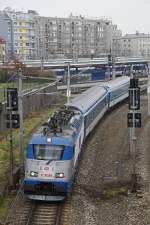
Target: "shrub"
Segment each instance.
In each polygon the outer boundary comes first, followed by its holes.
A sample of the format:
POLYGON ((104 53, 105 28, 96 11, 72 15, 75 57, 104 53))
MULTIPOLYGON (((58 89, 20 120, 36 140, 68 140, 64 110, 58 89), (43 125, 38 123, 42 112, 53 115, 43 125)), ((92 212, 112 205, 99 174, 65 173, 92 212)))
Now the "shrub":
POLYGON ((0 70, 0 82, 5 82, 9 79, 10 75, 7 70, 8 69, 2 69, 4 70, 0 70))

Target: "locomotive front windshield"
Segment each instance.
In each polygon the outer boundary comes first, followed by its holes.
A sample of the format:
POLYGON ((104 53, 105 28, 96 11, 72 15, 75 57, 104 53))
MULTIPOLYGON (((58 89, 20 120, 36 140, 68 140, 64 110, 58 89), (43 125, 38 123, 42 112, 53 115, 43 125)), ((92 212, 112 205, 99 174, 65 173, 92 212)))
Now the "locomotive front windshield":
POLYGON ((38 160, 60 160, 62 158, 64 147, 62 146, 54 145, 50 145, 38 144, 33 146, 33 150, 34 158, 38 160))

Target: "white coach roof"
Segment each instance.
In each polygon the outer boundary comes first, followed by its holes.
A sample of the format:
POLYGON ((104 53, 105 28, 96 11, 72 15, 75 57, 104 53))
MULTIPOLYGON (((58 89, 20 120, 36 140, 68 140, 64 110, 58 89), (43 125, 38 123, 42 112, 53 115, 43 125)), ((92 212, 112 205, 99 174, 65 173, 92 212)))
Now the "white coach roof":
POLYGON ((129 77, 125 76, 123 77, 117 78, 113 80, 107 82, 102 85, 106 86, 110 88, 110 91, 113 89, 119 88, 118 87, 126 84, 129 83, 130 79, 129 77))
POLYGON ((76 97, 69 102, 71 103, 67 103, 66 106, 74 107, 80 110, 83 114, 87 112, 89 108, 93 106, 101 97, 105 95, 110 91, 128 83, 129 83, 130 79, 129 77, 125 76, 123 77, 117 78, 113 80, 106 82, 97 86, 95 86, 89 89, 76 97))
POLYGON ((89 111, 87 110, 94 105, 99 99, 100 101, 100 98, 104 96, 108 91, 107 89, 101 86, 95 86, 87 90, 70 101, 70 103, 67 103, 66 106, 74 107, 80 110, 83 114, 87 112, 85 111, 89 111))

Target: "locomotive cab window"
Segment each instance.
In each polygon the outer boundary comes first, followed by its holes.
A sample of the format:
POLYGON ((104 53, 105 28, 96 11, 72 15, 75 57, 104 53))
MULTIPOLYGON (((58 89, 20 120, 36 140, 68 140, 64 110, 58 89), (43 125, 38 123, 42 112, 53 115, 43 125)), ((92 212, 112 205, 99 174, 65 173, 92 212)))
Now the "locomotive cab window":
POLYGON ((62 158, 64 149, 64 146, 52 145, 47 145, 41 144, 43 145, 38 144, 40 145, 35 145, 33 146, 33 150, 34 158, 38 160, 60 160, 62 158))

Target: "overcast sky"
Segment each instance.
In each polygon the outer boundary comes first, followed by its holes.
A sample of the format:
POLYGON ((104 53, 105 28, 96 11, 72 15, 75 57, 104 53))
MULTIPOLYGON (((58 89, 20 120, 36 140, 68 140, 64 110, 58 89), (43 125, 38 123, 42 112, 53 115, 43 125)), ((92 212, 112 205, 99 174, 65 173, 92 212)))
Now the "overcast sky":
POLYGON ((82 15, 88 17, 107 17, 112 19, 113 23, 117 24, 118 28, 122 30, 124 34, 127 33, 134 33, 137 31, 144 33, 150 33, 150 0, 0 0, 0 9, 2 10, 8 6, 16 10, 22 10, 26 11, 29 9, 35 10, 42 16, 47 16, 68 17, 71 13, 74 15, 82 15))

